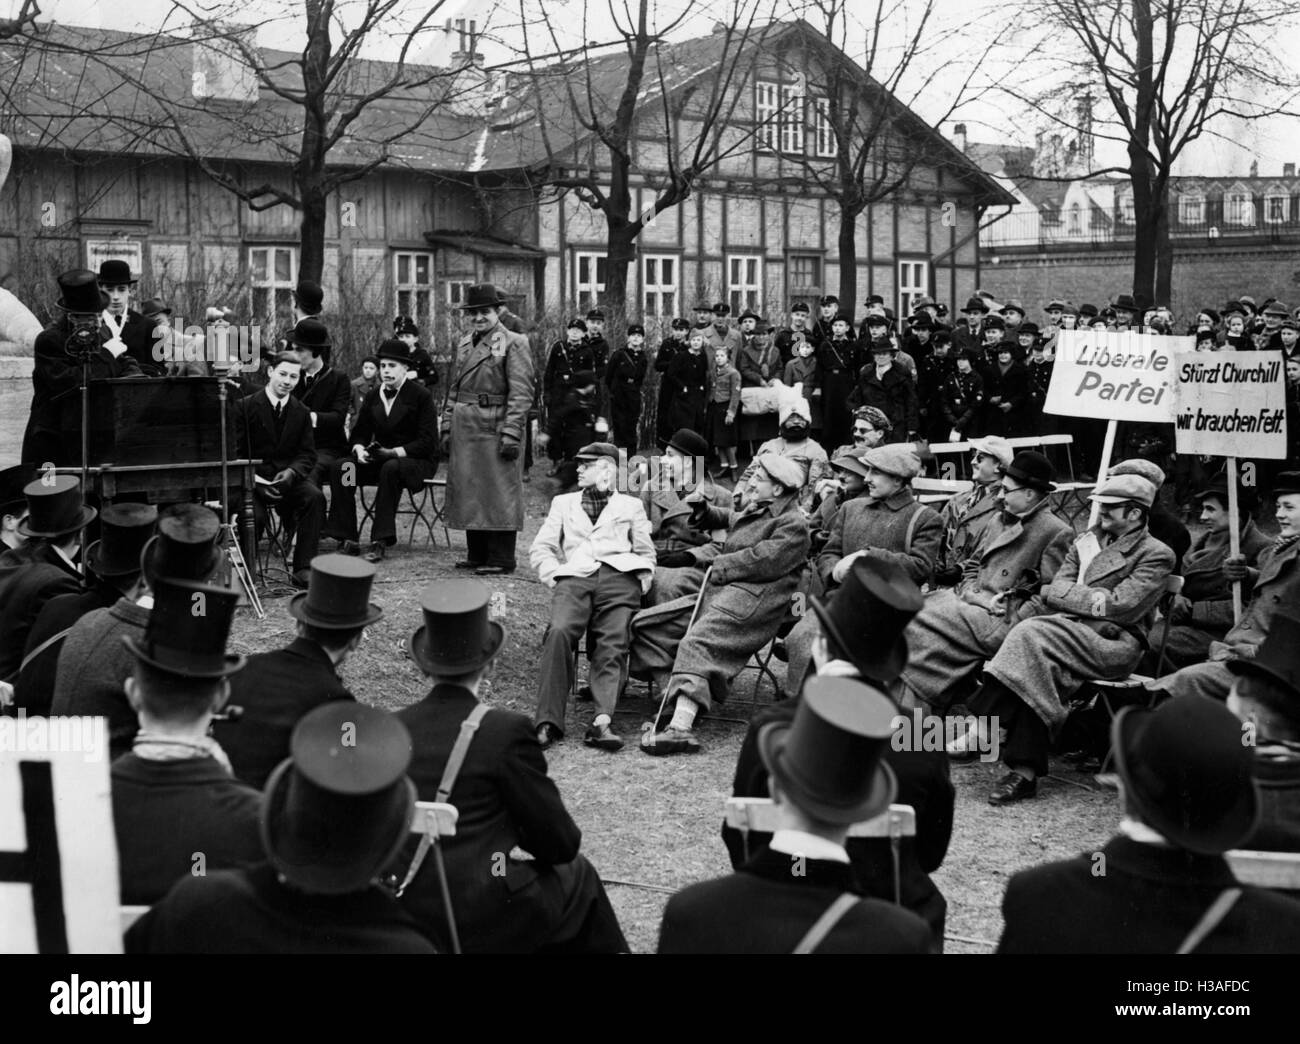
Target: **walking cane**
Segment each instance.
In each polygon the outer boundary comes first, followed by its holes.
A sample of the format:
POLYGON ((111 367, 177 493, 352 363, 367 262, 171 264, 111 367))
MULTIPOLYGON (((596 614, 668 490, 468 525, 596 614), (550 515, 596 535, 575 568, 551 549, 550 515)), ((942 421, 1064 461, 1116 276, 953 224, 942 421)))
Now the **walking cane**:
MULTIPOLYGON (((702 603, 703 597, 707 589, 712 569, 711 563, 705 571, 697 598, 686 631, 688 635, 698 616, 702 603)), ((669 689, 665 686, 659 707, 651 726, 650 746, 656 746, 655 738, 658 724, 663 712, 669 689)))

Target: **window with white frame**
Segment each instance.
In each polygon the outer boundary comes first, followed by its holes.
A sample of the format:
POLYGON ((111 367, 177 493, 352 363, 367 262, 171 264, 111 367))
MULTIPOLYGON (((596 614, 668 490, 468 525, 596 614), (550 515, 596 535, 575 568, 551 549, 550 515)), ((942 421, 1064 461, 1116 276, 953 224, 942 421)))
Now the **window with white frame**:
POLYGON ((1244 227, 1249 227, 1255 225, 1253 198, 1248 192, 1240 191, 1232 191, 1224 194, 1224 220, 1226 224, 1244 227))
POLYGON ((288 312, 292 306, 292 295, 297 283, 297 249, 292 247, 268 246, 249 248, 249 271, 251 298, 251 316, 274 321, 277 316, 288 312))
POLYGON ((804 101, 802 85, 798 83, 781 85, 781 116, 780 151, 784 153, 803 154, 805 150, 804 101))
POLYGON ((911 315, 914 309, 913 304, 917 300, 929 294, 929 262, 925 260, 907 260, 899 259, 898 264, 898 315, 902 317, 911 315))
POLYGON ((1202 195, 1179 195, 1179 223, 1183 225, 1199 225, 1205 222, 1205 200, 1202 195))
POLYGON ((675 255, 642 255, 643 314, 646 318, 655 317, 670 317, 676 314, 678 302, 679 260, 675 255))
POLYGON ((829 99, 822 97, 814 100, 814 154, 820 158, 835 158, 838 154, 838 143, 831 118, 829 99))
POLYGON ((574 297, 577 308, 584 311, 597 307, 600 295, 604 292, 606 283, 606 256, 602 254, 582 252, 574 252, 574 297))
POLYGON ((1269 194, 1264 197, 1264 213, 1266 222, 1272 224, 1279 224, 1289 221, 1290 197, 1284 194, 1269 194))
POLYGON ((778 98, 779 86, 776 82, 756 81, 755 94, 756 146, 761 149, 776 150, 778 142, 778 98))
POLYGON ((732 315, 736 316, 747 309, 761 313, 762 297, 762 258, 754 255, 730 255, 727 260, 727 284, 729 303, 732 315))
POLYGON ((411 317, 421 329, 427 326, 432 317, 433 288, 433 254, 424 252, 394 252, 394 280, 397 314, 411 317))
POLYGON ((1121 198, 1120 203, 1120 215, 1122 222, 1131 224, 1135 222, 1135 201, 1133 195, 1128 195, 1121 198))

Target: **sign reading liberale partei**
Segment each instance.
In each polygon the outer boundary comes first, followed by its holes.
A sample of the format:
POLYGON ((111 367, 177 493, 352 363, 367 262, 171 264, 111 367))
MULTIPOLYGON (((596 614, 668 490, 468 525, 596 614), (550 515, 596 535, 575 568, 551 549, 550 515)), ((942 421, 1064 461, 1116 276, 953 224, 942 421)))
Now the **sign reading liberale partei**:
POLYGON ((1193 338, 1118 331, 1067 330, 1058 333, 1055 363, 1044 410, 1056 415, 1154 423, 1173 423, 1176 406, 1174 352, 1194 349, 1193 338))
POLYGON ((1281 351, 1247 351, 1210 353, 1182 352, 1175 354, 1177 385, 1175 429, 1177 453, 1284 460, 1287 454, 1286 408, 1284 364, 1281 351))

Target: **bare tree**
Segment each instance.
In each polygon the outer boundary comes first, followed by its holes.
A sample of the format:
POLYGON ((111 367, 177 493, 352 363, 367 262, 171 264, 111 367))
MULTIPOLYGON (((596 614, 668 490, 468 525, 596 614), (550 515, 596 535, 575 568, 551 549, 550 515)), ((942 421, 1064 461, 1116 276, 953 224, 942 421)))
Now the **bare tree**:
POLYGON ((21 34, 28 27, 33 27, 41 13, 37 0, 22 0, 21 6, 12 18, 0 19, 0 40, 12 38, 21 34))
MULTIPOLYGON (((635 259, 637 238, 649 222, 688 198, 703 175, 752 141, 752 130, 738 130, 735 118, 750 85, 749 77, 772 26, 760 21, 763 0, 734 0, 708 39, 677 46, 691 49, 688 56, 666 38, 704 10, 700 2, 687 2, 666 23, 653 23, 653 0, 636 0, 635 5, 610 6, 616 40, 613 44, 586 42, 566 51, 562 33, 544 4, 537 15, 551 45, 551 55, 539 55, 524 33, 524 92, 539 118, 534 126, 547 161, 541 179, 544 188, 560 195, 570 193, 604 216, 607 229, 607 259, 604 304, 621 315, 625 308, 629 264, 635 259), (652 189, 652 201, 634 213, 633 187, 638 181, 652 189)), ((587 8, 584 2, 582 24, 586 41, 587 8)), ((530 19, 520 0, 521 23, 530 19)))
POLYGON ((1173 250, 1170 235, 1170 181, 1177 161, 1193 143, 1211 134, 1225 117, 1251 121, 1293 111, 1300 77, 1285 65, 1273 43, 1282 27, 1292 22, 1294 6, 1284 0, 1026 0, 1015 5, 1016 15, 1028 29, 1028 55, 1022 70, 1045 64, 1053 71, 1044 78, 1022 77, 1001 82, 1001 89, 1060 127, 1070 127, 1059 104, 1066 96, 1095 85, 1102 98, 1094 133, 1125 148, 1125 165, 1095 166, 1078 177, 1116 172, 1128 175, 1134 193, 1135 243, 1132 294, 1147 302, 1170 300, 1173 250))

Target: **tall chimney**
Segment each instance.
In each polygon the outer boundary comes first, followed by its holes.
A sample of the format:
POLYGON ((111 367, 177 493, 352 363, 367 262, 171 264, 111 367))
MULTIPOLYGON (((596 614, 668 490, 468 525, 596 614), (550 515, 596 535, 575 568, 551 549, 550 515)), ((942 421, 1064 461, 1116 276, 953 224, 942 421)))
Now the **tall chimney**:
POLYGON ((967 128, 965 123, 959 123, 954 126, 953 137, 953 143, 959 151, 965 154, 967 146, 967 128))
POLYGON ((1296 163, 1283 163, 1283 177, 1295 177, 1296 163))

